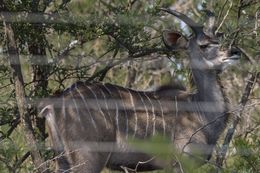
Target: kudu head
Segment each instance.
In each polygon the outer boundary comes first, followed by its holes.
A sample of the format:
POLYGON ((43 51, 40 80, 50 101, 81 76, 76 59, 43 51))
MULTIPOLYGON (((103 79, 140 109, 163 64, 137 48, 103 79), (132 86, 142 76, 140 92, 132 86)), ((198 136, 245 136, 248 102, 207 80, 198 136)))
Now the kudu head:
POLYGON ((165 44, 169 49, 174 50, 183 49, 188 50, 191 64, 191 68, 196 69, 204 69, 221 71, 228 66, 233 64, 240 59, 240 51, 236 48, 231 46, 228 48, 223 48, 220 43, 220 38, 221 34, 215 33, 215 28, 214 24, 215 18, 212 12, 207 11, 207 15, 209 16, 207 27, 205 27, 195 22, 191 19, 185 15, 178 12, 163 8, 160 9, 175 16, 187 24, 192 30, 194 34, 190 38, 186 38, 185 36, 178 32, 172 31, 163 31, 163 40, 165 44))

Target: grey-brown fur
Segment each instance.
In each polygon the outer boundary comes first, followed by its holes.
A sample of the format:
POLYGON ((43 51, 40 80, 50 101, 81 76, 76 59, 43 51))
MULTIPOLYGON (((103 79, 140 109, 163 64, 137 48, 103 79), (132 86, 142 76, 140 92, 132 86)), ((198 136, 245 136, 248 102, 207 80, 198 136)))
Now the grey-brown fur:
POLYGON ((228 107, 221 87, 218 81, 218 72, 224 68, 228 64, 239 58, 239 52, 232 50, 221 50, 215 37, 210 34, 204 33, 201 26, 186 19, 182 14, 164 9, 163 10, 173 14, 186 22, 193 30, 195 34, 192 38, 188 39, 184 37, 179 33, 166 31, 163 35, 166 46, 171 49, 184 49, 188 51, 194 82, 198 91, 194 94, 187 93, 183 88, 175 87, 162 87, 155 91, 151 92, 136 91, 118 86, 109 84, 78 82, 63 92, 44 101, 40 105, 40 115, 46 117, 49 133, 53 147, 57 153, 63 155, 57 159, 57 172, 61 172, 68 169, 74 172, 98 173, 105 167, 116 170, 123 170, 122 166, 140 171, 145 171, 165 168, 167 164, 163 163, 158 159, 130 147, 127 142, 131 138, 144 139, 148 139, 152 136, 158 134, 164 136, 172 141, 174 147, 181 153, 185 153, 191 156, 195 153, 200 157, 197 161, 201 161, 209 159, 213 149, 218 139, 226 124, 228 107), (143 164, 137 164, 140 162, 147 162, 143 164))

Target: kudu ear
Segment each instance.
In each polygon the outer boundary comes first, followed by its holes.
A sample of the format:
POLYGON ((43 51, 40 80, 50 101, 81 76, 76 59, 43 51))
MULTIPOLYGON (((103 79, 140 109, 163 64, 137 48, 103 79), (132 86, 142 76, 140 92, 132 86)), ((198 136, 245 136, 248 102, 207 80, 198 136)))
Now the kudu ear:
POLYGON ((163 34, 162 37, 163 41, 167 48, 172 49, 170 50, 186 49, 188 44, 188 42, 187 38, 180 33, 178 32, 165 30, 164 32, 163 30, 163 34))

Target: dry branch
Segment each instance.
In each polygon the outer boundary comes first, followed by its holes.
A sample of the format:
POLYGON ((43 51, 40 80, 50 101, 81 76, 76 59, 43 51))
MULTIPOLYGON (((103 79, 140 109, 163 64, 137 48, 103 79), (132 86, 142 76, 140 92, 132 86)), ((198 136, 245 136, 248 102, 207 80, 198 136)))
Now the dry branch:
POLYGON ((256 72, 252 73, 250 78, 247 83, 246 87, 241 98, 240 103, 240 109, 235 118, 233 122, 231 127, 228 130, 221 148, 217 156, 216 161, 217 166, 218 164, 219 169, 222 168, 227 152, 228 147, 234 135, 235 130, 243 115, 243 113, 251 92, 252 91, 257 80, 260 76, 260 72, 256 72))

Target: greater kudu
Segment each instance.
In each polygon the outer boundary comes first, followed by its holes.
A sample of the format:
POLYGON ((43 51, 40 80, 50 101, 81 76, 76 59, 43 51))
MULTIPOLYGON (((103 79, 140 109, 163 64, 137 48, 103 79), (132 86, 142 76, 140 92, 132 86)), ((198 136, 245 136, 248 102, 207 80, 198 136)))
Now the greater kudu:
POLYGON ((60 155, 56 158, 58 172, 69 171, 92 173, 98 173, 105 167, 115 170, 122 170, 122 167, 135 169, 137 171, 144 171, 160 169, 166 166, 157 159, 150 155, 129 147, 127 140, 130 138, 147 139, 156 134, 162 135, 172 140, 173 146, 181 153, 185 153, 191 156, 195 153, 200 159, 207 160, 211 157, 212 151, 219 137, 226 125, 228 117, 228 109, 227 102, 218 79, 218 73, 226 67, 241 58, 238 50, 234 48, 222 48, 214 31, 212 21, 208 28, 203 28, 203 26, 193 21, 185 15, 178 12, 165 9, 160 9, 177 17, 183 21, 191 28, 194 34, 188 39, 178 32, 166 31, 163 32, 163 40, 166 46, 171 50, 187 50, 188 52, 193 79, 197 90, 195 94, 188 93, 184 90, 174 87, 164 87, 152 92, 137 91, 130 89, 110 84, 78 82, 63 92, 47 99, 40 104, 41 110, 40 115, 46 118, 49 135, 51 139, 54 150, 60 155))

